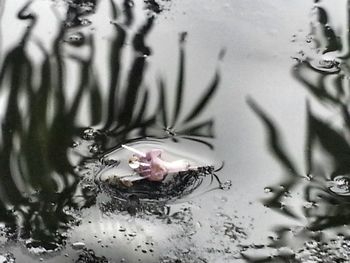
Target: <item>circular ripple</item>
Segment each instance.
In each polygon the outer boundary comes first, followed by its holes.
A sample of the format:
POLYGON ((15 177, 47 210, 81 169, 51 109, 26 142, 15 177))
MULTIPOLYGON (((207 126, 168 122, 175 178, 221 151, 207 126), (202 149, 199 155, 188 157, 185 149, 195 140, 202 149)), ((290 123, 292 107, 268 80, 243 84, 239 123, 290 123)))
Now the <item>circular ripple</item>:
MULTIPOLYGON (((174 142, 170 140, 141 140, 127 145, 139 151, 146 152, 152 149, 159 149, 163 150, 162 156, 164 160, 171 161, 183 159, 189 162, 191 166, 198 168, 182 172, 167 175, 164 181, 159 182, 155 182, 143 179, 144 180, 135 181, 131 184, 121 182, 120 178, 132 178, 133 171, 130 167, 128 162, 133 153, 123 147, 119 147, 107 153, 97 161, 99 167, 99 171, 94 177, 95 182, 101 187, 101 189, 115 199, 127 201, 133 200, 137 202, 153 202, 162 203, 176 200, 188 196, 196 190, 203 187, 203 193, 209 187, 213 188, 212 182, 216 182, 214 173, 216 168, 220 166, 220 161, 215 160, 213 152, 204 145, 189 141, 182 141, 174 142), (109 160, 115 160, 110 163, 109 160)), ((222 185, 218 182, 217 188, 222 185)), ((134 176, 139 178, 139 175, 134 176)))
POLYGON ((335 176, 332 181, 329 182, 329 184, 328 189, 332 192, 338 195, 343 196, 350 196, 350 176, 348 175, 337 175, 339 176, 335 176))

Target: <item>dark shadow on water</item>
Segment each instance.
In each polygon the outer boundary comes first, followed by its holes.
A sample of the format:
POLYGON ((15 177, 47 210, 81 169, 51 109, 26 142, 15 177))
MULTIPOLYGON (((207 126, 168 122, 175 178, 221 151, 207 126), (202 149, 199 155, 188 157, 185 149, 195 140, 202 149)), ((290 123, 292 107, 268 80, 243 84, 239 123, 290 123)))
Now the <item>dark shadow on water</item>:
MULTIPOLYGON (((88 15, 96 9, 97 1, 73 1, 67 10, 67 15, 52 45, 52 51, 45 50, 39 39, 35 42, 44 57, 38 68, 27 53, 26 48, 31 40, 31 33, 39 15, 27 11, 32 2, 28 2, 18 14, 18 18, 29 24, 21 40, 4 55, 0 71, 0 93, 8 94, 1 121, 0 148, 0 221, 6 225, 6 234, 14 240, 26 240, 27 248, 43 248, 48 251, 58 249, 65 243, 66 233, 73 225, 79 223, 77 210, 94 205, 95 189, 81 187, 79 177, 71 160, 75 139, 80 138, 97 146, 98 150, 88 154, 73 153, 80 156, 80 163, 90 159, 99 158, 100 154, 132 139, 147 136, 161 138, 170 137, 174 140, 193 140, 214 147, 207 139, 214 137, 214 120, 210 118, 197 121, 219 87, 220 71, 215 72, 213 79, 206 89, 193 104, 192 109, 185 114, 182 109, 186 100, 184 96, 185 84, 185 33, 180 36, 179 65, 174 108, 170 113, 168 100, 168 88, 164 80, 160 75, 158 84, 156 109, 151 109, 149 99, 151 91, 146 88, 143 83, 148 56, 152 55, 152 49, 144 42, 154 25, 155 16, 150 15, 134 35, 130 35, 128 30, 134 21, 133 5, 127 0, 121 6, 110 0, 110 10, 114 35, 110 42, 108 92, 107 98, 103 96, 99 80, 105 77, 98 75, 93 62, 95 51, 93 36, 86 36, 85 44, 90 50, 89 58, 84 58, 74 55, 68 55, 69 59, 75 61, 79 66, 77 91, 72 95, 66 94, 66 76, 67 56, 64 47, 70 43, 66 41, 72 27, 86 26, 88 15), (124 66, 121 58, 126 46, 127 36, 132 38, 132 63, 125 82, 121 82, 121 71, 124 66), (88 102, 87 114, 91 120, 90 127, 103 127, 93 130, 90 138, 85 127, 81 127, 77 116, 86 97, 88 102)), ((164 191, 163 186, 159 186, 157 191, 164 191)), ((124 189, 118 189, 126 194, 131 194, 124 189)), ((142 187, 154 187, 148 183, 142 187)))

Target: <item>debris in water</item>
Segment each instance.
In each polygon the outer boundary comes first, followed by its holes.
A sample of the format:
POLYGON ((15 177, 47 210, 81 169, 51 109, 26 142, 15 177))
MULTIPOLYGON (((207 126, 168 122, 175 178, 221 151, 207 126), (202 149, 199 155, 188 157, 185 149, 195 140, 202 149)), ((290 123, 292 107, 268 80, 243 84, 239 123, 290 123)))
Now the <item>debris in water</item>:
POLYGON ((169 8, 167 6, 166 8, 165 2, 171 3, 170 2, 170 0, 144 0, 144 1, 146 8, 147 9, 155 13, 155 14, 159 14, 165 10, 169 8))
POLYGON ((81 255, 80 253, 78 260, 77 259, 76 263, 84 263, 88 262, 101 263, 108 263, 108 262, 107 258, 103 256, 101 257, 96 256, 93 250, 89 249, 90 250, 84 249, 82 253, 81 255))
POLYGON ((5 253, 7 254, 0 255, 0 263, 13 263, 15 262, 15 258, 13 254, 11 253, 5 253))
POLYGON ((220 183, 220 189, 225 190, 225 191, 230 190, 232 186, 232 181, 230 180, 225 181, 224 183, 220 183))

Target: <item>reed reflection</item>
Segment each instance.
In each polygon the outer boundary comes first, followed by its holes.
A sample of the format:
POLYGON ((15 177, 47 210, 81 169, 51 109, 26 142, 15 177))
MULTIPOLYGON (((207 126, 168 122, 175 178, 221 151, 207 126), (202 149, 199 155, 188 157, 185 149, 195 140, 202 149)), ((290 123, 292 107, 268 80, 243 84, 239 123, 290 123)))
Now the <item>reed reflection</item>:
MULTIPOLYGON (((299 225, 284 225, 275 227, 276 237, 266 247, 275 248, 270 257, 262 257, 252 256, 248 253, 243 253, 243 257, 249 262, 307 262, 315 260, 325 262, 347 262, 349 254, 345 248, 350 217, 350 142, 349 85, 349 77, 348 73, 349 63, 349 37, 348 22, 344 23, 342 29, 334 29, 326 7, 328 1, 315 1, 314 11, 316 18, 308 38, 312 40, 313 50, 310 54, 302 52, 292 72, 295 77, 312 96, 306 103, 307 112, 304 157, 305 162, 304 169, 293 162, 280 139, 281 134, 272 118, 251 98, 247 101, 250 107, 263 124, 267 133, 268 145, 274 158, 280 163, 284 170, 284 179, 276 185, 269 188, 271 197, 264 201, 264 205, 271 208, 280 213, 298 220, 299 225), (327 110, 327 114, 321 113, 316 110, 321 107, 327 110), (294 248, 285 253, 280 252, 281 248, 294 248), (309 243, 314 241, 313 250, 309 243), (346 30, 346 36, 340 33, 346 30), (328 232, 332 238, 326 238, 328 232), (334 247, 330 244, 339 244, 334 247), (336 233, 342 233, 339 237, 336 233)), ((349 2, 347 1, 345 10, 350 10, 349 2)))
POLYGON ((130 28, 134 22, 134 9, 130 0, 119 3, 110 0, 110 14, 114 31, 109 50, 108 71, 104 77, 98 74, 94 60, 96 48, 93 35, 84 36, 84 44, 89 50, 88 58, 66 53, 67 37, 73 27, 85 26, 86 17, 97 8, 96 1, 75 1, 68 7, 65 20, 61 24, 50 51, 46 50, 40 40, 32 39, 32 31, 40 15, 30 11, 31 0, 18 12, 18 19, 29 20, 29 25, 20 41, 3 55, 3 62, 0 69, 0 95, 5 99, 1 125, 0 150, 0 221, 6 225, 6 233, 17 240, 24 239, 28 248, 42 248, 48 251, 58 249, 65 241, 67 232, 77 221, 77 210, 94 205, 94 189, 81 188, 79 177, 71 160, 73 155, 80 158, 80 163, 89 158, 95 158, 100 153, 131 139, 148 136, 182 138, 206 143, 212 147, 205 139, 213 136, 214 120, 197 121, 218 87, 220 75, 217 71, 212 82, 187 114, 180 120, 180 114, 184 99, 185 49, 185 33, 180 38, 180 59, 174 113, 168 116, 167 86, 161 77, 156 95, 158 108, 151 110, 149 97, 150 91, 143 85, 147 58, 152 52, 150 47, 146 45, 145 39, 153 27, 155 16, 149 15, 135 34, 130 28), (100 151, 87 154, 72 150, 73 140, 82 136, 87 127, 100 127, 93 130, 91 139, 100 151), (72 61, 78 64, 76 92, 67 94, 67 66, 72 61), (130 69, 127 73, 126 82, 122 82, 122 69, 127 66, 122 59, 122 55, 126 48, 126 39, 132 39, 132 59, 130 69), (28 54, 28 44, 37 44, 44 59, 38 65, 28 54), (90 122, 84 126, 80 125, 79 112, 83 109, 90 122), (103 88, 98 80, 102 78, 108 78, 107 96, 103 96, 103 88))

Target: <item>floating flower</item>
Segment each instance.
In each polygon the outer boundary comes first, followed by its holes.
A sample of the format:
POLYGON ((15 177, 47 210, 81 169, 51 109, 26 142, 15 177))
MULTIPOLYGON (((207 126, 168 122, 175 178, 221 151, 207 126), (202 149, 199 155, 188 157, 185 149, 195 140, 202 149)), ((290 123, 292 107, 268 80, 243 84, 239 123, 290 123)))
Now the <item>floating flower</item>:
POLYGON ((145 153, 137 150, 129 146, 121 145, 126 149, 135 153, 129 160, 129 167, 133 169, 137 173, 142 176, 142 179, 147 179, 150 181, 162 181, 168 174, 181 172, 186 171, 190 169, 194 169, 190 164, 187 160, 166 161, 162 159, 162 155, 164 151, 160 149, 153 149, 145 153))

